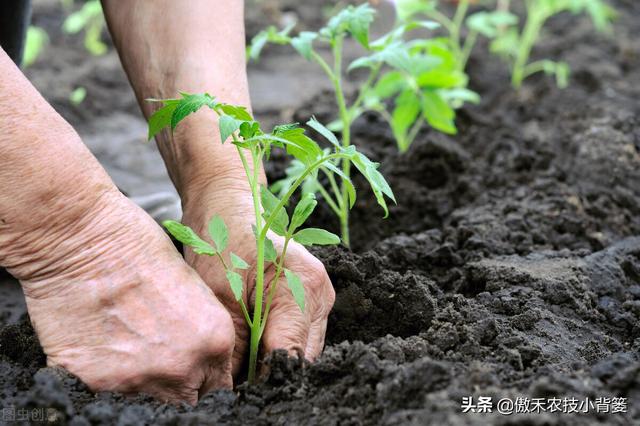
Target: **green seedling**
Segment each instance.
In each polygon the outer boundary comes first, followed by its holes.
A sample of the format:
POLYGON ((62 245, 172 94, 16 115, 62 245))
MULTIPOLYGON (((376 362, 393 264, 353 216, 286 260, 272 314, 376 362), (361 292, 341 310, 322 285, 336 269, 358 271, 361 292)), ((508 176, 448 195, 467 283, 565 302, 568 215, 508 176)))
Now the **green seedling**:
POLYGON ((396 11, 399 22, 410 22, 417 16, 422 15, 440 24, 447 35, 441 39, 448 47, 453 54, 457 70, 464 71, 468 62, 471 53, 477 42, 479 34, 491 39, 495 38, 504 27, 517 24, 518 20, 516 16, 508 11, 508 4, 503 0, 498 1, 495 10, 480 11, 469 15, 470 0, 459 0, 452 18, 439 10, 440 2, 436 0, 396 0, 396 11))
MULTIPOLYGON (((367 3, 356 7, 348 6, 330 19, 325 27, 316 32, 302 32, 295 36, 291 35, 293 26, 281 30, 271 27, 255 36, 248 50, 249 57, 256 60, 267 43, 290 45, 306 59, 317 64, 331 81, 339 114, 339 118, 328 126, 332 130, 341 132, 341 147, 351 146, 351 128, 354 121, 366 111, 376 111, 389 123, 401 152, 406 151, 425 123, 442 132, 453 134, 457 131, 454 123, 456 107, 467 101, 477 101, 477 95, 466 89, 467 76, 456 68, 449 47, 435 40, 404 40, 409 32, 419 29, 429 31, 440 26, 432 21, 418 21, 402 22, 389 33, 374 41, 370 40, 370 25, 374 21, 375 11, 367 3), (345 93, 343 83, 344 75, 355 70, 365 70, 368 78, 360 85, 357 97, 350 103, 345 93), (352 37, 367 53, 346 67, 343 63, 343 49, 346 37, 352 37), (331 59, 327 60, 319 51, 320 46, 331 50, 331 59)), ((318 192, 340 220, 342 241, 349 246, 349 189, 343 180, 340 186, 331 175, 323 184, 311 176, 303 187, 307 191, 318 192)), ((294 162, 287 170, 287 177, 274 185, 280 194, 286 193, 291 182, 295 181, 304 170, 301 164, 294 162)), ((339 168, 348 179, 352 170, 350 161, 340 161, 339 168)))
POLYGON ((520 31, 516 23, 510 24, 504 30, 499 32, 492 42, 491 47, 492 51, 502 56, 510 64, 512 77, 511 81, 514 88, 520 88, 524 80, 535 73, 542 72, 555 76, 557 86, 563 88, 567 86, 570 70, 568 64, 545 59, 530 62, 529 58, 532 50, 539 38, 541 32, 548 19, 563 12, 570 12, 575 14, 588 13, 596 29, 603 32, 610 31, 611 27, 611 22, 615 15, 615 11, 602 0, 524 0, 526 11, 526 21, 520 31))
POLYGON ((69 34, 76 34, 84 30, 84 43, 85 47, 92 55, 97 56, 105 54, 108 49, 107 45, 102 41, 102 32, 105 27, 105 22, 101 4, 99 0, 90 0, 83 5, 80 10, 70 14, 63 23, 63 31, 69 34))
POLYGON ((314 118, 306 124, 328 139, 331 145, 331 150, 322 150, 316 142, 306 135, 304 130, 296 125, 278 126, 266 134, 245 108, 221 103, 208 94, 182 94, 181 99, 172 99, 160 101, 164 105, 151 116, 149 122, 149 139, 166 127, 173 129, 190 114, 204 107, 212 110, 217 114, 219 130, 223 144, 228 140, 237 148, 252 195, 255 219, 254 232, 256 243, 255 284, 253 313, 247 306, 241 271, 249 268, 248 262, 227 250, 229 238, 233 238, 221 217, 213 216, 208 227, 210 241, 196 234, 191 228, 174 221, 164 222, 164 226, 175 238, 201 255, 216 257, 224 268, 232 291, 241 308, 251 332, 248 378, 251 383, 255 380, 258 351, 278 282, 283 275, 299 308, 304 311, 304 287, 302 279, 284 266, 287 249, 292 240, 306 246, 339 244, 339 237, 323 229, 302 227, 314 210, 317 202, 312 193, 303 194, 289 216, 286 208, 295 192, 310 178, 317 179, 318 174, 322 173, 334 180, 341 179, 347 193, 347 203, 350 208, 355 202, 356 192, 351 180, 335 164, 339 162, 355 166, 369 182, 378 202, 387 214, 385 196, 394 201, 393 193, 376 165, 351 145, 341 145, 334 134, 314 118), (302 166, 299 177, 289 185, 284 195, 279 198, 259 183, 259 173, 263 160, 268 160, 273 147, 282 148, 302 166), (275 266, 275 277, 265 286, 265 270, 268 264, 275 266), (282 238, 281 252, 277 253, 274 242, 269 238, 272 233, 282 238), (265 296, 265 288, 270 289, 265 296))
POLYGON ((81 86, 73 90, 69 96, 69 100, 73 105, 77 106, 81 104, 85 99, 87 94, 86 88, 81 86))
POLYGON ((36 26, 28 26, 22 63, 25 68, 26 68, 34 64, 49 43, 49 36, 45 30, 36 26))

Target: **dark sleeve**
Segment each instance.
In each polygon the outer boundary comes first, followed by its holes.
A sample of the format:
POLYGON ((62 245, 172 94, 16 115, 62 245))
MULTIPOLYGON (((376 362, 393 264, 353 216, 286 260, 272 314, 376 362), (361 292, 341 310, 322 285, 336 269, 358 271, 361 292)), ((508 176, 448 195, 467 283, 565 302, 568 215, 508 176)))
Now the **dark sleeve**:
POLYGON ((26 33, 30 20, 31 10, 31 0, 11 0, 7 1, 0 1, 0 45, 16 64, 20 64, 23 52, 26 33))

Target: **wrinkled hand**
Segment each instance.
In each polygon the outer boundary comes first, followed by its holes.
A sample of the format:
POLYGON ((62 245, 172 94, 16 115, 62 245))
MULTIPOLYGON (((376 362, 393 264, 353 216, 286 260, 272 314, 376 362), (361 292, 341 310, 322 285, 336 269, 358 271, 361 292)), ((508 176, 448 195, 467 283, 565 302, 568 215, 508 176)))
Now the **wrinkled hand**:
MULTIPOLYGON (((14 247, 15 254, 8 258, 8 262, 18 265, 13 272, 22 282, 30 317, 47 357, 47 365, 63 367, 80 378, 94 390, 118 391, 127 394, 142 392, 150 394, 164 401, 196 403, 199 396, 212 389, 232 386, 231 361, 234 339, 234 331, 229 314, 193 270, 188 267, 169 239, 150 217, 114 189, 113 193, 96 200, 81 218, 73 217, 52 227, 51 221, 23 239, 32 244, 24 248, 14 247), (32 241, 40 241, 46 249, 38 252, 32 241)), ((54 218, 62 222, 64 212, 54 218)))
MULTIPOLYGON (((298 275, 305 286, 305 309, 303 313, 296 304, 283 276, 279 279, 262 341, 262 352, 266 354, 276 349, 286 349, 291 355, 303 354, 305 358, 312 361, 320 354, 323 348, 328 316, 335 299, 335 293, 323 264, 299 244, 289 241, 284 266, 298 275)), ((251 195, 242 183, 228 183, 208 186, 199 198, 185 203, 183 222, 203 237, 207 235, 207 224, 213 215, 221 215, 229 230, 229 247, 225 253, 228 258, 230 252, 237 254, 251 265, 255 265, 256 255, 255 240, 251 226, 255 222, 251 195)), ((230 313, 235 327, 236 337, 233 359, 233 374, 237 375, 248 352, 250 331, 238 303, 235 299, 225 276, 225 271, 216 258, 197 255, 189 248, 185 256, 188 264, 194 268, 211 288, 230 313)), ((243 295, 249 310, 253 309, 255 268, 244 270, 245 288, 243 295)), ((268 286, 275 274, 275 267, 270 263, 265 273, 265 285, 268 286)), ((282 247, 283 239, 275 235, 269 235, 278 251, 282 247)), ((269 291, 265 287, 265 297, 269 291)))

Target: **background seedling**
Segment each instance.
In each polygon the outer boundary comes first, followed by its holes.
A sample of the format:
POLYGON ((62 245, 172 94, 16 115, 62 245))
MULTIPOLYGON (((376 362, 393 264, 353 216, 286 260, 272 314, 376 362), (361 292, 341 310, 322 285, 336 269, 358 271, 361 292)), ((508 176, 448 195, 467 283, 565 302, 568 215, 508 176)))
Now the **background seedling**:
POLYGON ((108 49, 107 45, 102 41, 102 32, 105 27, 105 22, 101 4, 99 0, 89 0, 79 10, 70 14, 65 20, 63 24, 63 31, 69 34, 75 34, 84 31, 85 35, 84 42, 85 48, 93 55, 97 56, 105 54, 108 49))
MULTIPOLYGON (((467 76, 458 69, 448 46, 435 40, 404 40, 407 33, 417 29, 430 30, 437 28, 438 24, 432 21, 413 20, 399 23, 392 31, 375 41, 370 41, 370 27, 376 13, 367 3, 356 7, 348 6, 332 17, 323 28, 316 32, 302 32, 295 36, 290 36, 293 25, 280 31, 271 27, 255 36, 248 50, 250 58, 257 59, 267 43, 290 45, 306 59, 319 65, 332 83, 339 116, 337 120, 328 126, 332 130, 341 131, 341 141, 333 141, 344 147, 351 146, 351 124, 366 111, 377 111, 389 123, 401 152, 406 151, 425 123, 442 132, 456 133, 454 108, 466 101, 478 101, 477 95, 466 89, 467 76), (344 74, 357 69, 367 70, 367 78, 359 87, 358 96, 350 103, 343 87, 344 74), (367 54, 345 67, 343 63, 343 48, 346 37, 354 38, 367 54), (331 50, 331 60, 327 61, 315 48, 323 44, 331 50)), ((330 170, 324 186, 312 176, 305 184, 304 190, 320 193, 340 221, 342 241, 349 246, 349 190, 343 178, 341 186, 336 181, 335 171, 330 170)), ((287 170, 287 177, 274 187, 281 194, 285 193, 291 182, 295 181, 303 170, 300 164, 294 162, 287 170)), ((340 160, 334 169, 340 169, 343 176, 349 178, 351 173, 351 162, 340 160)))
POLYGON ((217 114, 219 130, 223 144, 229 139, 237 148, 253 198, 255 224, 253 229, 256 241, 255 300, 251 314, 243 294, 243 280, 239 271, 249 269, 249 263, 236 254, 227 252, 230 236, 222 217, 214 216, 208 224, 210 242, 199 236, 190 228, 175 221, 167 221, 163 224, 175 238, 201 255, 216 257, 224 268, 232 291, 243 312, 251 331, 248 379, 252 383, 255 379, 258 351, 278 282, 283 274, 290 290, 300 309, 304 310, 304 286, 302 280, 293 272, 285 267, 286 250, 292 240, 306 246, 337 244, 341 241, 339 237, 323 229, 302 227, 316 207, 317 201, 312 193, 303 194, 290 216, 285 208, 294 194, 308 178, 317 179, 318 172, 340 177, 346 190, 348 207, 354 206, 356 193, 350 178, 335 166, 336 162, 355 166, 369 182, 378 202, 387 214, 385 196, 394 200, 393 193, 373 162, 350 145, 341 145, 333 133, 315 119, 310 120, 307 124, 329 140, 332 146, 331 150, 323 150, 296 125, 277 126, 269 133, 265 133, 245 108, 218 102, 208 94, 183 94, 181 98, 160 101, 164 105, 149 118, 149 139, 167 126, 173 130, 187 116, 203 107, 211 109, 217 114), (259 184, 259 172, 263 160, 267 160, 273 147, 281 147, 300 164, 300 175, 289 184, 283 196, 278 197, 259 184), (268 263, 275 265, 275 275, 270 283, 265 283, 265 268, 268 263), (276 251, 273 241, 268 237, 274 233, 283 238, 281 253, 276 251), (270 289, 265 296, 265 288, 270 289))
POLYGON ((521 31, 515 23, 509 25, 497 34, 491 45, 492 51, 502 56, 510 64, 512 77, 511 81, 514 88, 520 88, 524 79, 536 73, 541 72, 555 76, 557 85, 562 88, 567 86, 570 70, 568 64, 545 59, 530 62, 529 58, 532 50, 539 38, 541 32, 548 19, 563 12, 580 13, 588 13, 597 31, 610 31, 610 24, 616 12, 602 0, 525 0, 526 14, 524 26, 521 31))

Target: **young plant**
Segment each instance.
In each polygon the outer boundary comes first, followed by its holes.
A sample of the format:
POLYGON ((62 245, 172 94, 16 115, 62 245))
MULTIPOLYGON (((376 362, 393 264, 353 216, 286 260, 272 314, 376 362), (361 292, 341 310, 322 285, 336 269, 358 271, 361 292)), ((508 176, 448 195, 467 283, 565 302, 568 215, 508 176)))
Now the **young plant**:
POLYGON ((491 11, 481 11, 468 15, 470 5, 474 1, 466 0, 459 0, 452 18, 439 10, 440 1, 436 0, 395 0, 397 18, 401 22, 410 22, 417 16, 422 15, 440 24, 447 34, 439 40, 445 43, 453 54, 457 70, 464 71, 471 53, 477 42, 479 34, 492 39, 497 36, 499 30, 509 25, 517 24, 517 17, 508 11, 508 0, 498 0, 496 9, 491 11), (463 37, 466 25, 466 35, 463 37))
POLYGON ((85 34, 84 41, 85 48, 94 56, 99 56, 105 54, 108 49, 107 45, 102 41, 102 32, 105 27, 105 22, 101 4, 99 0, 89 0, 79 10, 70 14, 63 23, 63 31, 69 34, 75 34, 84 30, 85 34))
POLYGON ((34 64, 38 58, 43 53, 49 42, 49 37, 47 33, 43 28, 35 26, 29 26, 27 30, 23 57, 22 60, 22 65, 26 68, 34 64))
MULTIPOLYGON (((425 122, 438 130, 448 133, 456 133, 454 107, 465 101, 476 100, 478 96, 466 89, 467 79, 463 72, 454 69, 449 49, 441 44, 421 40, 405 41, 404 36, 415 29, 434 29, 439 25, 431 21, 414 21, 403 23, 376 41, 370 41, 370 27, 376 13, 367 3, 356 7, 348 6, 330 19, 325 27, 316 32, 302 32, 295 36, 290 35, 293 25, 280 31, 272 27, 258 34, 253 40, 248 50, 250 58, 257 59, 267 43, 290 45, 306 59, 319 65, 332 83, 339 116, 337 120, 329 125, 330 129, 341 132, 341 146, 346 147, 351 145, 351 128, 354 121, 366 111, 377 111, 388 121, 402 153, 406 151, 425 122), (367 79, 360 85, 358 96, 350 103, 343 87, 344 74, 356 69, 367 69, 367 79), (343 48, 346 37, 354 38, 367 53, 346 68, 343 64, 343 48), (327 46, 331 52, 331 60, 327 61, 316 49, 320 46, 327 46), (388 110, 389 102, 394 105, 388 110)), ((349 217, 348 188, 343 180, 340 186, 334 176, 329 174, 324 185, 311 176, 305 184, 305 190, 319 192, 340 221, 342 241, 349 246, 349 217)), ((282 195, 303 170, 300 163, 293 163, 287 170, 287 177, 275 185, 282 195)), ((349 161, 339 160, 334 164, 349 179, 351 171, 349 161)))
POLYGON ((568 85, 569 67, 565 62, 558 62, 546 59, 530 62, 529 58, 533 47, 539 39, 540 33, 548 19, 563 12, 580 13, 587 13, 598 31, 609 31, 611 22, 616 12, 602 0, 524 0, 526 11, 526 21, 521 31, 515 23, 509 24, 507 28, 497 34, 491 45, 491 50, 505 58, 511 67, 512 81, 513 88, 520 88, 524 79, 536 73, 541 72, 555 76, 558 87, 563 88, 568 85))
POLYGON ((218 115, 219 129, 223 144, 229 139, 237 149, 252 194, 255 220, 254 229, 256 244, 255 287, 255 300, 252 313, 247 306, 243 292, 243 280, 238 271, 248 269, 250 265, 237 255, 226 251, 230 236, 222 217, 215 216, 211 219, 208 228, 211 241, 207 241, 190 228, 175 221, 167 221, 163 224, 175 238, 201 255, 216 257, 226 271, 228 282, 250 328, 250 352, 248 378, 251 383, 255 380, 258 351, 278 282, 283 274, 294 298, 300 309, 304 310, 304 287, 301 278, 284 266, 288 246, 292 240, 307 246, 337 244, 341 241, 339 237, 323 229, 302 227, 317 205, 314 194, 308 193, 302 196, 290 216, 285 208, 294 194, 309 177, 316 179, 319 173, 341 179, 347 195, 346 202, 350 208, 355 203, 356 191, 349 177, 334 165, 337 161, 355 166, 369 182, 378 202, 387 214, 385 196, 395 201, 390 187, 377 169, 378 165, 372 162, 352 145, 341 145, 331 131, 313 118, 306 124, 328 139, 332 146, 331 150, 322 150, 317 143, 306 135, 304 130, 296 125, 278 126, 266 134, 244 107, 221 103, 208 94, 183 94, 180 99, 161 100, 164 106, 151 115, 149 122, 149 139, 168 125, 172 130, 188 115, 204 107, 211 109, 218 115), (267 160, 273 147, 284 148, 301 166, 299 177, 289 185, 283 196, 278 197, 259 184, 259 173, 263 160, 267 160), (269 237, 270 231, 283 238, 282 250, 278 253, 269 237), (265 270, 269 262, 275 266, 275 275, 270 283, 265 283, 265 270), (265 296, 265 288, 270 289, 265 296))

